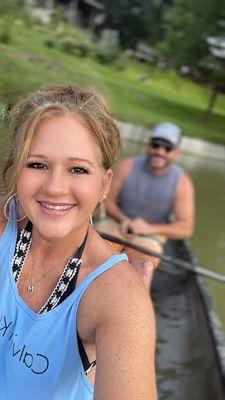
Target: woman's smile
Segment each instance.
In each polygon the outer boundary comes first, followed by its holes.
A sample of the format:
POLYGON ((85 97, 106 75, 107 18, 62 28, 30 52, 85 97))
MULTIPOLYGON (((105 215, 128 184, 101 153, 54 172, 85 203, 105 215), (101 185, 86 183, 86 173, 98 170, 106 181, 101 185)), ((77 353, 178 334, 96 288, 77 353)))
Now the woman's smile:
POLYGON ((63 215, 65 214, 75 206, 75 204, 56 203, 51 202, 47 201, 38 201, 43 212, 49 215, 63 215))

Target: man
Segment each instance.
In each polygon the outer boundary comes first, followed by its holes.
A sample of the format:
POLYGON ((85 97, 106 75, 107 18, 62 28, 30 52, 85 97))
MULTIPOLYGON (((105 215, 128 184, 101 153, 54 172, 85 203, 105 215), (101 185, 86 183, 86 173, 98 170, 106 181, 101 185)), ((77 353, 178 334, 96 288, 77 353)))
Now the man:
MULTIPOLYGON (((111 222, 98 227, 113 234, 121 233, 126 239, 135 240, 136 243, 142 244, 139 239, 143 239, 149 237, 153 237, 163 242, 168 238, 173 239, 181 239, 191 237, 194 227, 194 189, 193 184, 189 176, 177 165, 174 162, 180 154, 179 145, 181 137, 181 131, 176 125, 169 123, 161 123, 153 128, 147 151, 147 157, 137 157, 124 159, 121 163, 112 183, 111 189, 106 204, 107 214, 120 224, 112 228, 111 222)), ((160 248, 153 249, 160 251, 160 248)))

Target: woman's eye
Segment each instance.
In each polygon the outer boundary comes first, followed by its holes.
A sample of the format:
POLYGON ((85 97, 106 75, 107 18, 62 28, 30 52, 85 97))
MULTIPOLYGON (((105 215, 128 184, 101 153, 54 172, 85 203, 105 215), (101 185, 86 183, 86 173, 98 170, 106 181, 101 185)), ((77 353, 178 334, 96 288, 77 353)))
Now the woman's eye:
POLYGON ((70 170, 71 173, 76 174, 88 174, 89 172, 87 168, 81 167, 72 167, 70 170))
POLYGON ((44 164, 37 162, 30 162, 26 164, 27 169, 28 168, 39 169, 47 169, 47 166, 44 164))

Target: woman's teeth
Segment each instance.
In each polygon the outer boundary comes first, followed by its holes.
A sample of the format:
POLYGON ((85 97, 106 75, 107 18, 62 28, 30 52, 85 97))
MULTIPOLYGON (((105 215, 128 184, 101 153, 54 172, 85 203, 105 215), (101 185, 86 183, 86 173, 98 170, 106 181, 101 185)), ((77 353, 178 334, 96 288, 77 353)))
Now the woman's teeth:
POLYGON ((70 209, 73 206, 71 205, 54 205, 42 203, 40 204, 45 208, 52 210, 54 210, 61 211, 70 209))

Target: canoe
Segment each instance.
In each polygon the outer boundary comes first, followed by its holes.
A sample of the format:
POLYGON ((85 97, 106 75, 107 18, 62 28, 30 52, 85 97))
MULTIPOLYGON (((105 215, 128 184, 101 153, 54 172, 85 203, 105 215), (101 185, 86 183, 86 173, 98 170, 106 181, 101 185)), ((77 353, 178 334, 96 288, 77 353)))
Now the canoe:
MULTIPOLYGON (((156 363, 158 394, 159 400, 225 400, 225 339, 211 301, 208 291, 202 278, 193 273, 174 266, 165 262, 160 263, 152 281, 151 295, 155 309, 157 330, 156 363)), ((168 241, 165 247, 165 254, 187 261, 196 263, 188 242, 182 241, 168 241)))
MULTIPOLYGON (((156 366, 157 378, 158 400, 225 400, 225 337, 218 318, 213 308, 212 302, 205 281, 200 276, 181 266, 175 266, 172 262, 166 261, 161 261, 155 273, 151 287, 151 297, 153 301, 156 317, 157 336, 156 351, 156 366)), ((171 260, 171 257, 197 265, 197 261, 194 256, 189 242, 181 240, 168 240, 164 247, 164 254, 171 260)), ((113 235, 101 233, 104 238, 118 243, 118 239, 113 235)))

